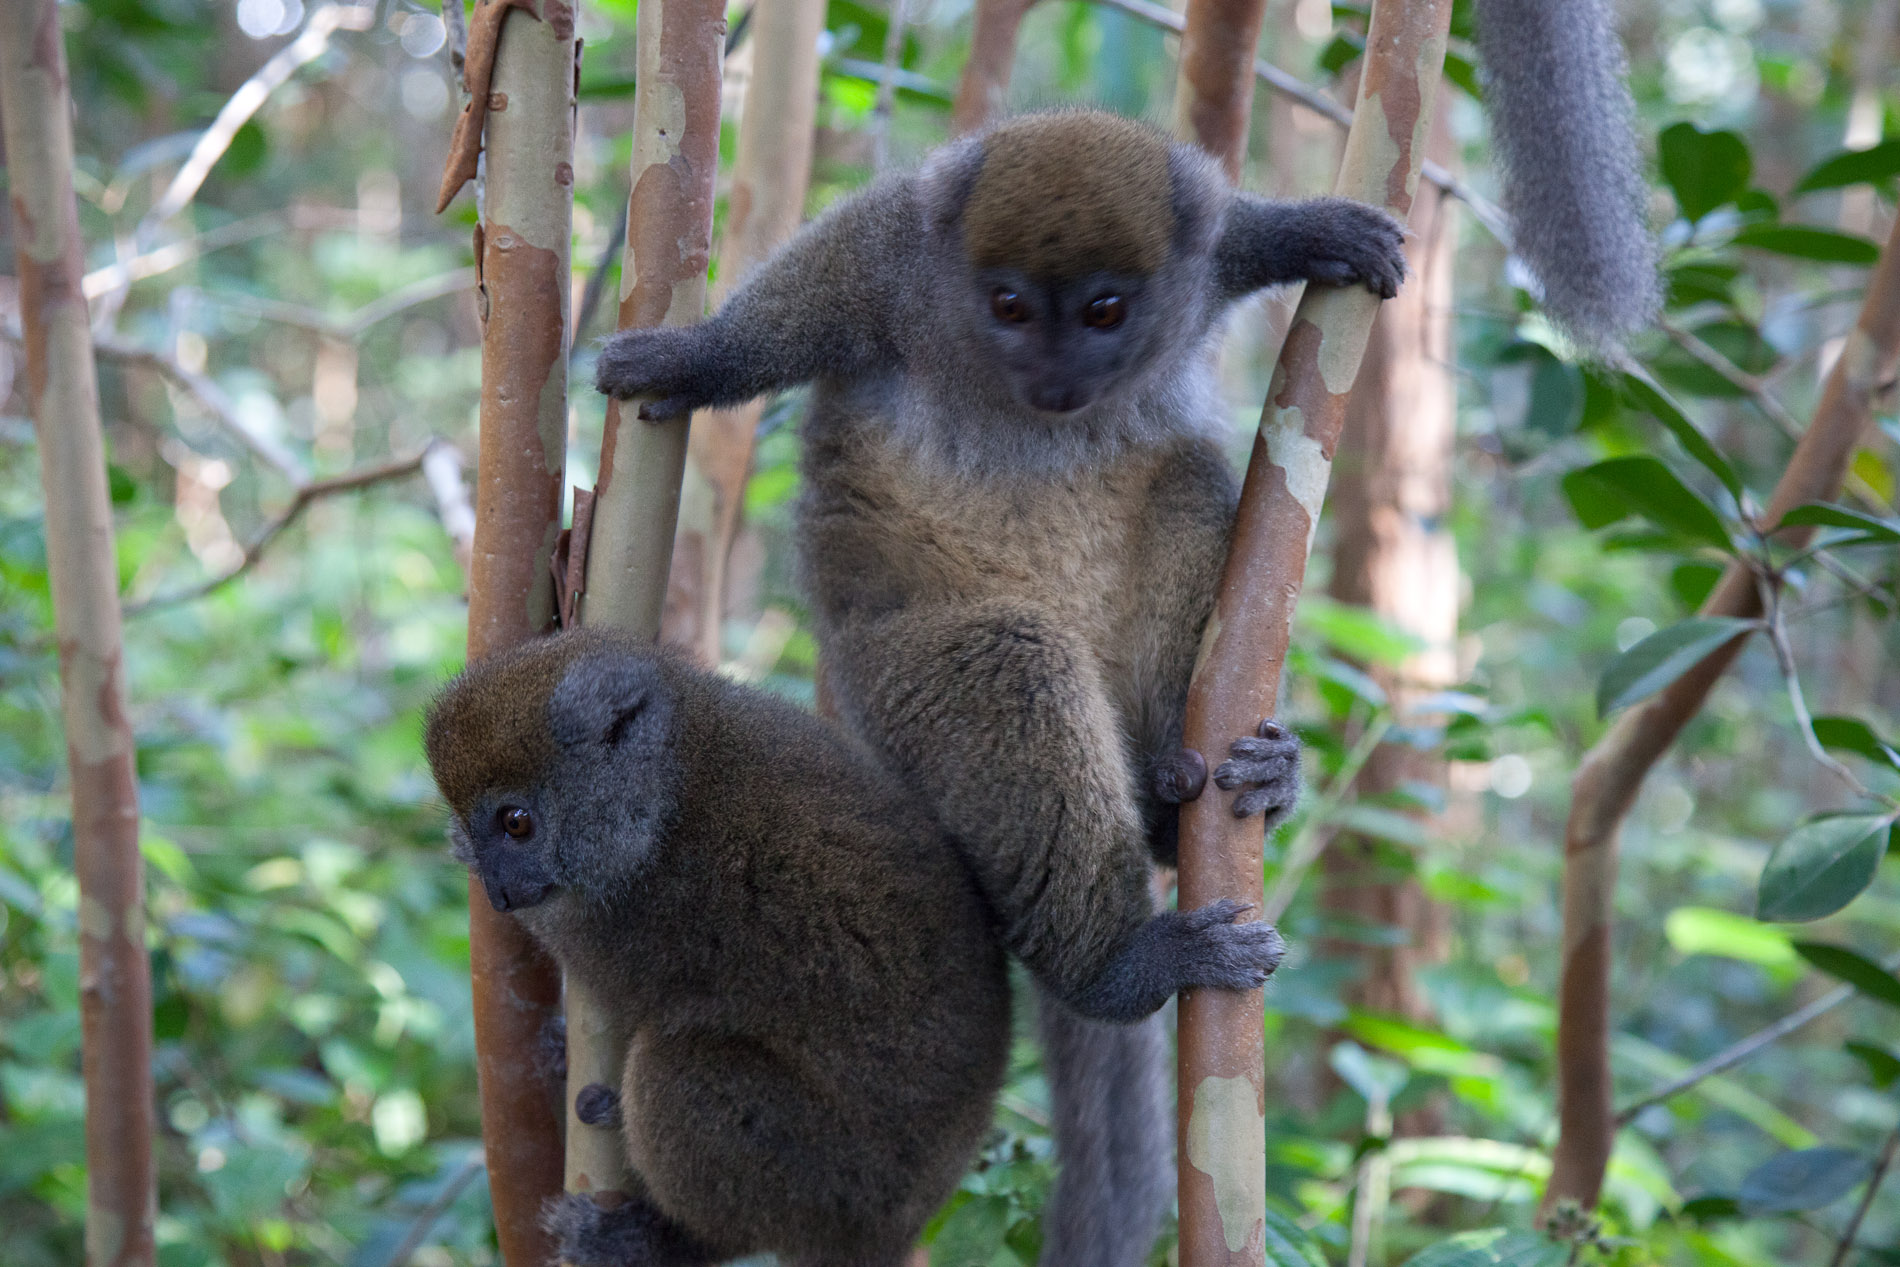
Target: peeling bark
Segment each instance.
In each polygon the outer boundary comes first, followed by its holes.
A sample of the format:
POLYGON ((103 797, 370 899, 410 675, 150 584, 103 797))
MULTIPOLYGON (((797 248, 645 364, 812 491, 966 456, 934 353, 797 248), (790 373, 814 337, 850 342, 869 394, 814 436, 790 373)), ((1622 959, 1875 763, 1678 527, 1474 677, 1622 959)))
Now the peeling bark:
POLYGON ((83 292, 84 255, 73 188, 72 105, 56 0, 0 1, 0 101, 11 199, 28 392, 38 443, 71 793, 78 908, 86 1160, 85 1250, 88 1267, 146 1267, 154 1261, 155 1179, 153 1156, 152 1002, 140 850, 134 739, 126 711, 115 542, 88 314, 83 292))
MULTIPOLYGON (((560 0, 542 0, 543 20, 513 0, 484 0, 476 9, 470 56, 471 83, 479 77, 483 103, 465 162, 485 148, 487 159, 483 217, 475 235, 482 323, 482 384, 475 534, 470 565, 469 660, 478 660, 546 632, 554 622, 554 595, 548 561, 560 531, 567 404, 568 277, 572 194, 571 161, 575 46, 572 9, 560 0)), ((507 1267, 542 1267, 553 1249, 539 1222, 543 1203, 561 1192, 561 1094, 540 1058, 547 1028, 562 1007, 559 970, 512 917, 496 912, 472 877, 469 890, 472 988, 484 1145, 499 1242, 507 1267)))
MULTIPOLYGON (((1574 777, 1564 847, 1562 970, 1557 1041, 1560 1134, 1540 1215, 1547 1216, 1565 1199, 1589 1209, 1596 1205, 1616 1132, 1610 1056, 1611 923, 1621 827, 1649 772, 1704 703, 1707 695, 1747 642, 1741 637, 1725 645, 1655 696, 1625 711, 1583 758, 1574 777)), ((1760 522, 1770 528, 1795 505, 1838 497, 1853 455, 1872 422, 1875 401, 1890 393, 1900 365, 1900 221, 1896 223, 1868 283, 1858 320, 1828 378, 1814 415, 1777 484, 1760 522)), ((1736 562, 1725 571, 1701 609, 1701 615, 1753 618, 1761 614, 1761 596, 1751 570, 1736 562)), ((1797 546, 1812 537, 1813 528, 1793 528, 1775 539, 1797 546)))
MULTIPOLYGON (((705 313, 718 142, 725 19, 721 0, 645 0, 638 9, 638 55, 631 190, 617 327, 696 323, 705 313)), ((687 451, 689 419, 656 424, 638 421, 634 406, 609 400, 580 612, 584 624, 617 627, 649 640, 659 636, 687 451)), ((572 1111, 573 1092, 594 1081, 618 1088, 623 1054, 605 1033, 595 1001, 570 982, 568 1004, 569 1100, 567 1174, 569 1189, 611 1205, 627 1183, 624 1151, 617 1130, 581 1124, 572 1111)))
MULTIPOLYGON (((819 83, 817 49, 825 17, 823 0, 763 0, 752 17, 753 73, 747 88, 728 194, 728 216, 719 253, 719 280, 712 295, 714 307, 801 224, 809 184, 819 83)), ((766 403, 761 400, 731 409, 703 411, 689 433, 687 485, 698 492, 682 506, 663 632, 667 641, 693 647, 703 663, 715 667, 722 659, 721 634, 728 597, 728 561, 742 524, 744 488, 751 471, 756 431, 766 403)))
MULTIPOLYGON (((1206 754, 1220 754, 1274 710, 1294 609, 1344 417, 1346 397, 1356 376, 1380 300, 1362 289, 1308 288, 1294 314, 1253 450, 1220 591, 1189 692, 1183 744, 1206 754)), ((1184 1148, 1178 1165, 1182 1267, 1259 1267, 1264 1258, 1264 1109, 1261 994, 1191 989, 1180 1000, 1179 1121, 1184 1148), (1198 1137, 1224 1143, 1197 1156, 1191 1145, 1198 1137)), ((1430 104, 1441 70, 1452 0, 1379 0, 1373 10, 1358 101, 1334 192, 1385 206, 1403 220, 1418 184, 1430 104)), ((1181 806, 1179 903, 1186 909, 1224 898, 1262 903, 1262 834, 1258 820, 1235 819, 1225 797, 1206 796, 1181 806)))
POLYGON ((1246 151, 1255 81, 1255 53, 1264 18, 1265 0, 1188 0, 1181 40, 1175 108, 1175 133, 1192 139, 1221 160, 1230 180, 1238 181, 1246 151))

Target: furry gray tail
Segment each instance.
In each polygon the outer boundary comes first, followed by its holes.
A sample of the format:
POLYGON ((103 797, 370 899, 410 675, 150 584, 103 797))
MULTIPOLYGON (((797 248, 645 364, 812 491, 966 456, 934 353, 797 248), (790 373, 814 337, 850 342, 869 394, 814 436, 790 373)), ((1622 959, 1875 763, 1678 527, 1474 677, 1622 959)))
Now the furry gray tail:
POLYGON ((1054 998, 1038 990, 1038 1017, 1046 1076, 1050 1086, 1058 1174, 1044 1210, 1040 1267, 1137 1267, 1147 1261, 1173 1188, 1173 1118, 1164 1013, 1127 1026, 1084 1020, 1054 998))
POLYGON ((1647 189, 1634 130, 1634 107, 1627 84, 1627 65, 1615 30, 1610 0, 1476 0, 1476 35, 1485 70, 1483 83, 1494 153, 1502 171, 1505 203, 1514 221, 1515 252, 1541 284, 1543 309, 1573 338, 1591 349, 1612 349, 1653 320, 1660 306, 1656 247, 1646 221, 1647 189))

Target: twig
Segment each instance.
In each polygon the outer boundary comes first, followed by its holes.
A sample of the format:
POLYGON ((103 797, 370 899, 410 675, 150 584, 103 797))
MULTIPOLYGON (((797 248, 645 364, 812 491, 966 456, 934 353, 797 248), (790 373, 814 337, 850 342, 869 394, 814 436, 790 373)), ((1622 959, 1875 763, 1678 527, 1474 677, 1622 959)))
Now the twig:
POLYGON ((141 239, 192 201, 213 167, 230 146, 239 130, 294 73, 323 53, 334 30, 364 31, 374 23, 374 6, 330 4, 314 12, 297 38, 280 49, 232 95, 201 137, 165 192, 141 220, 137 235, 141 239))
POLYGON ((1347 756, 1335 777, 1315 803, 1284 853, 1284 863, 1273 888, 1265 898, 1258 918, 1267 923, 1275 923, 1291 903, 1311 866, 1324 851, 1328 838, 1318 829, 1343 803, 1358 775, 1392 726, 1389 718, 1382 718, 1369 724, 1347 756))
POLYGON ((197 402, 209 417, 230 433, 255 455, 283 475, 294 485, 300 486, 308 482, 309 476, 304 464, 286 447, 248 420, 210 377, 187 368, 174 356, 139 345, 114 333, 94 332, 94 345, 100 355, 122 363, 140 365, 158 372, 197 402))
POLYGON ((280 231, 284 224, 284 217, 276 212, 238 220, 93 270, 85 275, 81 286, 87 299, 94 300, 128 286, 133 282, 168 272, 212 250, 248 241, 280 231))
MULTIPOLYGON (((1841 986, 1698 1063, 1619 1110, 1615 1116, 1615 1125, 1620 1128, 1628 1125, 1647 1108, 1668 1100, 1699 1083, 1740 1063, 1852 998, 1856 992, 1852 986, 1841 986)), ((1883 965, 1891 969, 1900 966, 1900 956, 1894 956, 1883 965)))
POLYGON ((1715 373, 1732 386, 1748 395, 1754 404, 1790 439, 1798 440, 1805 427, 1771 392, 1762 378, 1742 370, 1726 357, 1691 332, 1665 317, 1658 319, 1658 326, 1680 347, 1698 362, 1715 373))
POLYGON ((437 502, 439 519, 465 565, 468 552, 472 550, 476 520, 475 513, 463 475, 464 463, 460 450, 450 443, 431 444, 422 451, 422 473, 437 502))
POLYGON ((469 267, 422 279, 404 286, 341 317, 333 316, 314 307, 285 301, 238 294, 205 293, 202 297, 209 302, 248 313, 264 319, 295 326, 347 341, 359 340, 370 328, 410 308, 473 287, 476 280, 476 269, 469 267))
MULTIPOLYGON (((402 1239, 384 1261, 384 1267, 404 1267, 445 1212, 484 1168, 482 1152, 478 1149, 473 1151, 458 1170, 447 1180, 436 1194, 418 1213, 402 1239)), ((444 11, 459 7, 459 0, 446 0, 444 11)))
POLYGON ((1846 783, 1856 795, 1873 800, 1884 800, 1866 787, 1848 767, 1828 752, 1815 733, 1812 715, 1806 703, 1792 647, 1787 634, 1781 603, 1781 585, 1778 579, 1761 576, 1758 580, 1765 612, 1764 625, 1776 658, 1802 738, 1814 760, 1846 783))
POLYGON ((1900 1149, 1900 1124, 1889 1135, 1869 1176, 1861 1199, 1839 1239, 1836 1250, 1830 1261, 1829 1267, 1844 1267, 1852 1250, 1860 1228, 1888 1171, 1900 1149))
POLYGON ((616 216, 612 233, 587 281, 579 307, 572 324, 573 335, 570 348, 570 358, 583 346, 583 339, 604 295, 608 275, 613 262, 619 256, 625 243, 626 229, 626 217, 624 212, 616 216))
POLYGON ((288 507, 265 526, 245 549, 239 562, 224 572, 199 584, 125 605, 124 614, 128 617, 206 597, 241 577, 258 562, 269 545, 299 518, 315 502, 332 495, 356 490, 414 474, 422 470, 430 449, 445 442, 434 438, 420 452, 407 458, 369 465, 331 478, 304 483, 297 488, 288 507))
MULTIPOLYGON (((1509 252, 1514 240, 1509 216, 1500 206, 1484 197, 1451 171, 1428 158, 1422 163, 1421 176, 1449 196, 1467 205, 1474 218, 1509 252)), ((1270 89, 1340 127, 1345 129, 1351 125, 1351 110, 1294 75, 1260 58, 1253 64, 1256 77, 1270 89)), ((1146 0, 1092 0, 1097 4, 1121 11, 1145 23, 1178 34, 1185 28, 1185 18, 1165 7, 1146 0)))
POLYGON ((889 159, 889 134, 894 104, 897 73, 901 59, 907 18, 908 0, 890 0, 889 15, 872 119, 874 171, 883 171, 889 159))
POLYGON ((465 66, 468 38, 467 23, 462 0, 442 0, 442 18, 445 29, 445 50, 458 91, 466 95, 465 66))

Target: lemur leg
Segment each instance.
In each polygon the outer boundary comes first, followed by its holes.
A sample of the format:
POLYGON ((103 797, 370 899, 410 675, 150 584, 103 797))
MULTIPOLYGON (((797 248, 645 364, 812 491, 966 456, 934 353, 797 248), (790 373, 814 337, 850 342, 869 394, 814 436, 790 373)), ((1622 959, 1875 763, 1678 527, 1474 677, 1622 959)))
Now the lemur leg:
POLYGON ((569 1193, 550 1201, 542 1214, 542 1224, 557 1240, 557 1261, 577 1267, 711 1267, 719 1257, 696 1242, 643 1197, 634 1197, 615 1207, 604 1208, 585 1195, 569 1193))
POLYGON ((1133 1025, 1116 1025, 1086 1020, 1046 991, 1037 990, 1038 1021, 1052 1102, 1052 1127, 1058 1163, 1056 1179, 1043 1212, 1040 1267, 1138 1267, 1148 1259, 1172 1190, 1172 1101, 1164 1017, 1160 1013, 1133 1025))
POLYGON ((1283 944, 1270 926, 1239 922, 1248 908, 1228 901, 1194 911, 1151 913, 1146 825, 1137 802, 1135 773, 1093 651, 1027 604, 993 602, 908 608, 840 630, 831 642, 844 714, 926 799, 939 821, 962 847, 1000 922, 1005 943, 1046 987, 1087 1017, 1126 1022, 1145 1017, 1185 986, 1254 988, 1277 966, 1283 944))

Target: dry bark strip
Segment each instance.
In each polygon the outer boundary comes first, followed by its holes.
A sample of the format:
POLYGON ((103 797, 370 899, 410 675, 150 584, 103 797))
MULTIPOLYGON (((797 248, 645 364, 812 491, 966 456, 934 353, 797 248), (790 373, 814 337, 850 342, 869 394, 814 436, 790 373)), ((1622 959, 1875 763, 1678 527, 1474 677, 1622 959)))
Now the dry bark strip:
MULTIPOLYGON (((626 254, 623 258, 618 327, 696 323, 705 313, 718 142, 725 17, 721 0, 643 0, 637 15, 637 80, 626 254)), ((633 406, 609 400, 580 609, 583 624, 617 627, 648 639, 658 638, 677 521, 689 426, 687 418, 655 425, 638 420, 633 406)), ((572 1113, 573 1092, 593 1081, 619 1088, 622 1053, 603 1030, 599 1008, 578 982, 570 982, 567 1005, 569 1086, 567 1188, 610 1204, 625 1187, 625 1157, 617 1130, 582 1124, 572 1113)))
MULTIPOLYGON (((1254 445, 1219 596, 1190 687, 1183 743, 1217 761, 1234 739, 1252 733, 1259 719, 1274 714, 1293 613, 1345 415, 1345 408, 1380 301, 1362 289, 1308 288, 1294 314, 1254 445)), ((1261 994, 1193 989, 1180 1002, 1179 1119, 1180 1261, 1183 1267, 1257 1267, 1264 1261, 1264 1088, 1261 994)), ((1419 182, 1432 101, 1440 74, 1452 0, 1378 0, 1373 9, 1358 100, 1334 192, 1385 206, 1402 219, 1408 214, 1419 182)), ((1257 819, 1235 819, 1225 797, 1209 795, 1181 807, 1179 904, 1186 909, 1226 897, 1261 903, 1263 835, 1257 819)), ((1236 76, 1252 80, 1251 44, 1236 76)))
MULTIPOLYGON (((752 74, 747 86, 728 192, 728 215, 721 243, 719 279, 712 294, 714 307, 800 225, 809 185, 818 95, 818 41, 824 29, 824 0, 767 0, 752 11, 752 74)), ((692 427, 688 445, 687 499, 682 507, 664 634, 667 641, 692 647, 707 666, 719 664, 730 555, 742 524, 745 484, 751 471, 755 438, 765 402, 761 399, 732 409, 703 411, 692 427)))
MULTIPOLYGON (((1698 710, 1747 640, 1742 636, 1719 649, 1658 694, 1623 713, 1581 760, 1572 784, 1572 801, 1564 835, 1563 952, 1557 1041, 1560 1133, 1542 1213, 1547 1216, 1566 1199, 1589 1209, 1596 1205, 1616 1132, 1609 1047, 1612 913, 1620 829, 1649 772, 1698 710)), ((1760 523, 1770 528, 1795 505, 1838 497, 1853 455, 1871 424, 1876 399, 1891 391, 1900 363, 1900 226, 1898 222, 1868 283, 1859 316, 1829 377, 1812 419, 1777 483, 1760 523)), ((1761 614, 1761 597, 1751 569, 1732 562, 1702 607, 1701 615, 1753 618, 1761 614)), ((1803 526, 1777 535, 1777 541, 1799 546, 1814 532, 1803 526)))
POLYGON ((152 1006, 138 822, 134 740, 126 710, 115 545, 87 306, 83 294, 84 250, 77 223, 68 78, 57 0, 3 0, 0 4, 0 91, 30 401, 38 442, 72 800, 80 943, 80 995, 87 1165, 85 1247, 87 1267, 142 1267, 153 1262, 156 1191, 153 1157, 152 1006))
MULTIPOLYGON (((469 659, 475 661, 548 631, 554 620, 554 595, 548 562, 560 530, 567 403, 567 361, 575 48, 573 11, 564 0, 542 0, 538 11, 510 0, 482 0, 475 13, 469 71, 481 54, 481 108, 463 116, 445 187, 485 148, 487 163, 483 215, 475 239, 483 338, 475 536, 470 563, 469 659)), ((471 877, 469 895, 472 987, 484 1144, 500 1248, 507 1267, 542 1267, 553 1250, 538 1221, 544 1202, 561 1192, 560 1093, 540 1059, 547 1027, 562 1007, 559 971, 512 917, 496 912, 471 877)))

